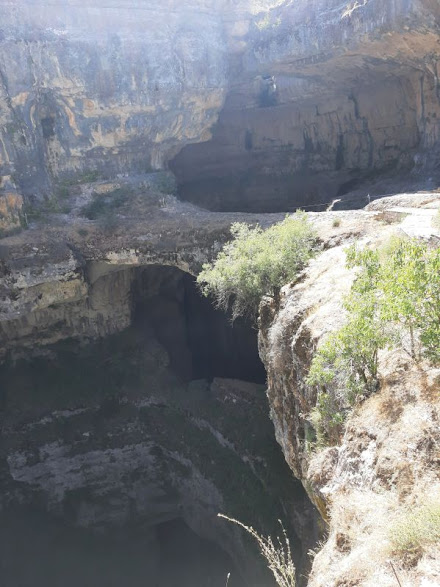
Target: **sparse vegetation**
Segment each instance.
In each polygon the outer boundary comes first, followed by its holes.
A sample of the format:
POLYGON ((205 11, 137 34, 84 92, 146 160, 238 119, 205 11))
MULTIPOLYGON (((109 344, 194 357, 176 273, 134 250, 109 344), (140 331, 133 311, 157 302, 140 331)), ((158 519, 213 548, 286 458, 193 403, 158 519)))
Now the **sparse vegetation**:
POLYGON ((25 208, 24 212, 26 221, 44 221, 50 214, 68 214, 71 210, 71 206, 67 200, 64 191, 62 196, 57 192, 45 198, 43 201, 30 205, 29 203, 25 208))
POLYGON ((57 196, 62 199, 65 199, 69 197, 69 189, 67 186, 63 185, 57 189, 57 196))
POLYGON ((347 251, 347 263, 349 267, 359 267, 360 271, 350 293, 344 301, 347 318, 345 325, 327 337, 314 356, 306 383, 318 387, 317 403, 310 415, 310 420, 316 431, 316 442, 318 446, 337 443, 344 422, 349 412, 359 400, 375 391, 378 384, 378 359, 380 350, 388 347, 399 346, 407 351, 415 361, 424 357, 435 363, 440 363, 440 249, 428 249, 427 244, 411 239, 395 239, 384 249, 359 251, 353 247, 347 251))
POLYGON ((170 173, 160 173, 157 178, 156 185, 158 191, 166 195, 176 195, 177 191, 177 187, 175 177, 170 173))
POLYGON ((265 537, 259 534, 252 526, 247 526, 238 520, 229 517, 222 514, 218 514, 219 517, 237 525, 242 528, 255 539, 262 555, 265 559, 268 567, 272 573, 278 586, 283 587, 296 587, 295 567, 292 559, 290 543, 286 532, 281 522, 282 533, 281 537, 276 537, 274 541, 270 536, 265 537))
POLYGON ((433 220, 433 226, 439 230, 440 230, 440 207, 436 215, 433 220))
POLYGON ((415 564, 421 557, 427 549, 433 545, 440 545, 440 501, 436 501, 427 504, 421 505, 411 511, 404 512, 391 526, 389 530, 389 537, 391 542, 393 554, 401 559, 409 565, 415 564))
POLYGON ((335 218, 332 223, 332 226, 335 228, 339 227, 341 224, 341 219, 339 218, 335 218))
POLYGON ((84 184, 93 183, 103 178, 97 170, 89 170, 79 175, 62 180, 60 184, 61 187, 66 187, 84 184))
POLYGON ((267 12, 264 17, 257 21, 255 23, 257 27, 260 31, 263 31, 268 29, 275 28, 281 25, 281 17, 278 17, 272 20, 272 16, 271 16, 270 12, 267 12))
POLYGON ((273 296, 277 301, 281 286, 295 279, 299 272, 313 255, 316 249, 316 235, 304 212, 298 212, 264 231, 260 226, 253 227, 244 223, 234 223, 231 228, 232 240, 224 246, 214 262, 205 265, 197 280, 203 295, 212 297, 217 307, 225 311, 232 310, 232 320, 243 315, 255 320, 257 315, 259 303, 264 295, 273 296))
POLYGON ((91 201, 81 209, 81 214, 90 220, 96 220, 109 215, 112 211, 115 216, 115 211, 121 208, 127 201, 131 193, 130 188, 126 187, 124 188, 118 188, 106 194, 99 194, 93 192, 91 201))

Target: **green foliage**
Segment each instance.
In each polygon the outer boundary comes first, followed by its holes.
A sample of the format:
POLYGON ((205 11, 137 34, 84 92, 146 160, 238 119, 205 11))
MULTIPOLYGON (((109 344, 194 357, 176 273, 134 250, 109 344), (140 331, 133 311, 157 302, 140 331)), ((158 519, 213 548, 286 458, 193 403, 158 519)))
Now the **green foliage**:
POLYGON ((378 356, 381 349, 398 345, 405 349, 416 361, 424 357, 435 363, 440 363, 440 249, 429 249, 427 245, 414 239, 394 239, 384 249, 358 251, 354 246, 347 251, 347 266, 360 268, 357 278, 344 302, 347 318, 345 325, 327 337, 313 358, 306 383, 318 387, 317 403, 309 418, 315 429, 317 446, 337 442, 347 415, 358 401, 374 391, 378 384, 378 356), (409 349, 406 342, 409 338, 409 349))
POLYGON ((379 288, 381 296, 381 316, 382 320, 401 325, 400 345, 405 346, 405 333, 409 333, 410 343, 410 348, 406 349, 414 359, 420 360, 423 355, 435 363, 440 363, 440 249, 429 249, 426 244, 414 239, 401 240, 397 239, 393 241, 385 252, 385 257, 381 265, 381 274, 379 288))
POLYGON ((264 231, 260 226, 253 227, 244 223, 234 223, 231 228, 232 240, 224 246, 214 262, 205 264, 197 280, 203 295, 214 297, 216 306, 226 311, 232 309, 232 319, 245 315, 255 320, 260 302, 264 295, 270 295, 277 299, 282 286, 295 278, 316 251, 316 236, 304 212, 299 212, 264 231))
POLYGON ((389 528, 389 535, 392 546, 393 553, 397 556, 409 562, 414 563, 423 555, 424 551, 432 545, 438 544, 440 547, 440 502, 434 502, 423 505, 410 512, 406 512, 389 528))
POLYGON ((73 186, 82 184, 93 183, 103 178, 97 170, 89 170, 77 176, 72 177, 62 180, 61 185, 63 187, 73 186))
POLYGON ((69 189, 67 186, 63 185, 57 189, 57 196, 62 199, 65 199, 69 197, 69 189))

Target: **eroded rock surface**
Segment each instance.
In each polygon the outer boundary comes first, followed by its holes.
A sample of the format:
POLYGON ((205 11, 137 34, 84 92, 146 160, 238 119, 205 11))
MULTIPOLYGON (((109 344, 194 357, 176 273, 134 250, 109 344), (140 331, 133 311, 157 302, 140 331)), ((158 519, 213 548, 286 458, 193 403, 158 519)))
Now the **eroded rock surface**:
POLYGON ((222 104, 225 90, 227 58, 221 15, 223 3, 210 0, 190 2, 99 2, 89 4, 55 2, 49 9, 37 3, 21 2, 2 8, 0 46, 0 88, 1 118, 0 176, 13 175, 17 186, 26 194, 40 196, 52 193, 52 180, 62 177, 79 177, 95 172, 101 176, 163 168, 169 158, 188 142, 205 140, 222 104))
MULTIPOLYGON (((181 194, 186 199, 215 210, 272 211, 322 203, 349 192, 387 172, 428 171, 418 182, 435 181, 439 131, 438 60, 439 6, 430 0, 368 0, 349 4, 338 0, 256 1, 129 2, 117 3, 98 0, 91 4, 55 2, 49 11, 40 5, 21 2, 3 9, 0 42, 1 79, 0 86, 1 119, 0 177, 10 177, 20 193, 31 199, 53 196, 62 181, 138 173, 171 167, 178 176, 181 194)), ((353 196, 353 208, 363 202, 364 193, 353 196)))
POLYGON ((280 6, 230 27, 236 36, 232 61, 231 86, 211 140, 205 145, 190 145, 181 151, 172 164, 181 185, 182 197, 215 210, 286 210, 302 205, 323 209, 320 204, 345 195, 348 207, 365 206, 367 193, 387 193, 383 186, 369 187, 360 193, 351 193, 364 183, 371 184, 377 177, 394 169, 394 179, 411 169, 430 172, 418 181, 425 182, 436 173, 433 165, 438 149, 440 110, 437 79, 439 6, 432 2, 394 0, 390 1, 341 2, 337 0, 281 2, 280 6))
MULTIPOLYGON (((307 568, 306 552, 313 544, 317 533, 315 512, 298 482, 293 479, 273 435, 263 385, 252 381, 265 376, 262 367, 258 375, 258 359, 255 335, 248 340, 246 330, 237 326, 227 339, 230 328, 224 316, 207 314, 204 307, 192 308, 187 275, 172 267, 146 267, 136 277, 131 326, 119 333, 88 345, 75 338, 40 348, 40 356, 32 357, 30 351, 22 352, 22 360, 4 362, 0 370, 1 408, 1 488, 0 517, 18 508, 18 520, 27 510, 68 527, 106 536, 138 535, 143 542, 151 535, 153 563, 162 525, 180 520, 202 540, 216 544, 233 562, 233 568, 223 567, 223 579, 231 570, 236 584, 267 585, 267 575, 238 529, 216 518, 222 511, 270 531, 280 516, 287 520, 298 568, 307 568)), ((166 568, 158 555, 159 570, 166 568)), ((9 567, 7 561, 0 558, 0 564, 9 567)))
MULTIPOLYGON (((339 445, 314 452, 309 441, 314 436, 309 414, 316 403, 316 390, 304 383, 315 349, 327 334, 342 325, 344 318, 342 299, 350 290, 356 272, 346 268, 344 248, 355 242, 362 246, 378 246, 394 234, 430 239, 432 246, 439 246, 440 234, 432 221, 440 202, 440 196, 431 194, 404 194, 373 203, 370 211, 318 213, 314 220, 324 243, 324 251, 313 261, 298 282, 283 288, 280 307, 276 308, 269 299, 260 308, 260 353, 268 373, 268 396, 277 438, 288 463, 329 525, 329 538, 315 559, 309 584, 317 587, 343 585, 394 585, 395 577, 388 561, 391 555, 389 528, 401 511, 407 511, 438 496, 440 484, 438 464, 439 445, 440 371, 427 364, 416 365, 402 352, 384 351, 380 359, 380 390, 354 410, 339 445)), ((408 569, 398 568, 402 580, 416 586, 436 584, 440 578, 438 554, 434 548, 408 569)))

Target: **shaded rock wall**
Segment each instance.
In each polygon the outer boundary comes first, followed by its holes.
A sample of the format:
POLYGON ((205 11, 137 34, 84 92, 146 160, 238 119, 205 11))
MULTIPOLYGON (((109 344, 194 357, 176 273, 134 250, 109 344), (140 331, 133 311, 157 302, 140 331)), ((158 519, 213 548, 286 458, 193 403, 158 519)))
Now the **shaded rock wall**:
POLYGON ((228 330, 227 318, 219 314, 211 326, 194 336, 194 325, 211 318, 205 307, 188 309, 184 299, 190 287, 183 273, 175 268, 140 268, 135 282, 137 311, 133 312, 133 327, 90 346, 72 340, 46 347, 44 357, 4 363, 0 369, 2 493, 0 510, 19 505, 53 516, 70 526, 109 533, 136 529, 144 538, 153 527, 180 518, 201 538, 214 541, 229 554, 252 585, 267 584, 265 576, 236 528, 217 519, 216 512, 223 511, 269 531, 281 515, 289 524, 299 568, 307 564, 305 554, 316 538, 314 511, 300 486, 293 478, 273 437, 273 428, 268 417, 264 386, 225 377, 232 374, 256 380, 260 366, 254 338, 252 348, 247 348, 246 332, 234 333, 235 344, 222 347, 221 331, 228 330), (211 345, 220 350, 218 361, 200 378, 200 365, 193 359, 211 345))
MULTIPOLYGON (((324 1, 287 3, 249 21, 241 29, 241 47, 237 39, 231 58, 232 84, 211 141, 204 145, 190 145, 184 148, 171 165, 179 180, 182 197, 215 210, 289 210, 297 206, 325 203, 375 179, 386 172, 401 174, 413 169, 434 174, 438 149, 440 110, 437 67, 439 8, 434 3, 398 1, 382 3, 371 0, 354 4, 324 1)), ((365 197, 370 190, 365 186, 365 192, 356 205, 367 203, 365 197)))

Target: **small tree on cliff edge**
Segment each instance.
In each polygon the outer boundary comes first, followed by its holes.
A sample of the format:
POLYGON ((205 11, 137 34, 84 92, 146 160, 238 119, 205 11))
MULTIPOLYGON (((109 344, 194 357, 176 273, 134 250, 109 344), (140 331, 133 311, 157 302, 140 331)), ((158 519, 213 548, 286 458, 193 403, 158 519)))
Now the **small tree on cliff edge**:
POLYGON ((214 262, 205 264, 197 280, 203 295, 213 297, 215 306, 227 312, 231 308, 233 321, 240 316, 247 317, 255 321, 260 301, 264 295, 270 295, 277 299, 282 286, 293 280, 313 255, 316 249, 317 237, 304 212, 298 212, 264 231, 260 226, 252 227, 245 223, 234 223, 231 228, 232 240, 225 245, 214 262))

